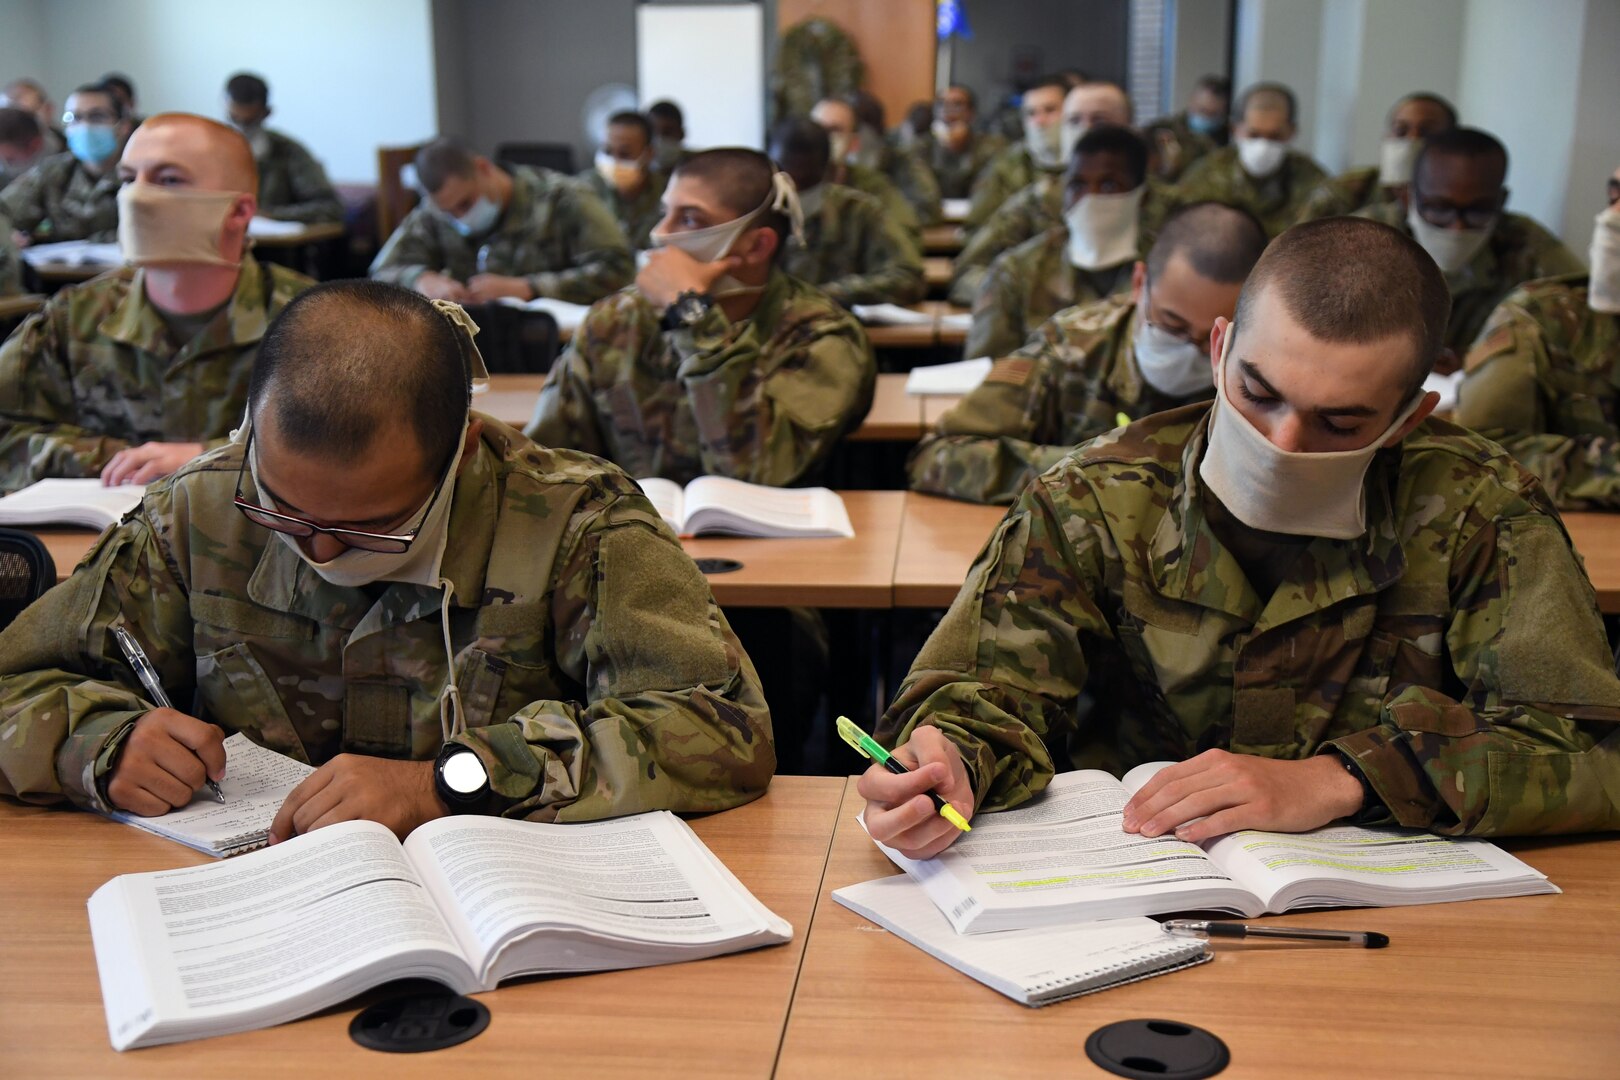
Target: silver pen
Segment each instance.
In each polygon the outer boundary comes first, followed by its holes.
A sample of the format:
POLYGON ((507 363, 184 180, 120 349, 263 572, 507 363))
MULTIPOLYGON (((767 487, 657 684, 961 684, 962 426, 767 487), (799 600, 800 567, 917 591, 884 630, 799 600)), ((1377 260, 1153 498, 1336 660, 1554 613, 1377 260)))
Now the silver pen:
MULTIPOLYGON (((173 705, 159 682, 156 671, 141 646, 122 624, 115 624, 112 628, 117 641, 138 679, 152 699, 160 708, 173 709, 173 705)), ((220 804, 226 801, 218 784, 211 779, 206 779, 206 785, 220 804)))
POLYGON ((1355 932, 1295 927, 1269 927, 1222 921, 1184 920, 1168 920, 1160 925, 1165 933, 1178 936, 1205 938, 1265 938, 1307 940, 1342 943, 1367 948, 1383 948, 1389 945, 1389 938, 1385 934, 1374 932, 1355 932))

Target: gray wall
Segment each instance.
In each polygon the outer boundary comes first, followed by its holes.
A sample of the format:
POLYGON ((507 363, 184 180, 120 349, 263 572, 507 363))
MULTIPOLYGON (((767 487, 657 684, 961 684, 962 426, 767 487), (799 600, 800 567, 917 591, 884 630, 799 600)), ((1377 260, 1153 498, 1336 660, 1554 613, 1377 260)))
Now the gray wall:
MULTIPOLYGON (((1204 75, 1225 73, 1228 57, 1232 0, 1172 0, 1173 54, 1170 63, 1171 77, 1166 112, 1177 112, 1183 109, 1198 79, 1204 75)), ((1141 117, 1145 121, 1153 118, 1141 117)))
POLYGON ((967 7, 974 39, 955 43, 954 81, 965 83, 979 94, 982 113, 987 115, 1012 87, 1014 52, 1031 49, 1036 55, 1035 71, 1038 75, 1073 66, 1087 72, 1094 78, 1124 83, 1126 72, 1128 0, 982 0, 967 7))

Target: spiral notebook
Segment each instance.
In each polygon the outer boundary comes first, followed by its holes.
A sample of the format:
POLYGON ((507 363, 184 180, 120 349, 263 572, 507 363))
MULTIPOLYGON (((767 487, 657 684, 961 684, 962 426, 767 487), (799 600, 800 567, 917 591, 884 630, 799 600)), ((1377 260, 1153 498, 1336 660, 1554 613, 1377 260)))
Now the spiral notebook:
POLYGON ((261 746, 239 732, 223 741, 227 757, 226 776, 219 784, 225 803, 220 803, 206 787, 196 792, 189 804, 157 817, 144 817, 117 810, 108 816, 217 858, 238 855, 267 845, 269 828, 289 792, 314 770, 310 765, 261 746))
POLYGON ((1212 953, 1204 940, 1168 936, 1152 918, 1132 917, 1075 923, 1065 926, 964 935, 958 934, 920 886, 905 875, 895 875, 834 890, 833 899, 970 977, 1027 1006, 1037 1007, 1193 966, 1211 960, 1212 953))

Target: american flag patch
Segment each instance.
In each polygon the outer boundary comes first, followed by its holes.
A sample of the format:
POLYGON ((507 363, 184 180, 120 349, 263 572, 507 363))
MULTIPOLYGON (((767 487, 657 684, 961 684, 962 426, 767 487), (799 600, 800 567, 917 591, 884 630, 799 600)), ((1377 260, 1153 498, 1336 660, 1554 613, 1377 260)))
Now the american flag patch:
POLYGON ((996 360, 983 382, 990 383, 998 382, 1021 387, 1028 381, 1036 366, 1032 359, 1019 357, 1010 357, 996 360))

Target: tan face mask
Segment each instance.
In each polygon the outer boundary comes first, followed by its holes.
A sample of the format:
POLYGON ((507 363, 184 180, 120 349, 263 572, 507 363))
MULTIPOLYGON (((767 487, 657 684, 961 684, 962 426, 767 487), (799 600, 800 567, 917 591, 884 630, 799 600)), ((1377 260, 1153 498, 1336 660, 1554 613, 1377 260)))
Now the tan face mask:
POLYGON ((137 181, 124 185, 118 192, 118 241, 125 260, 137 266, 160 264, 187 264, 238 267, 240 262, 225 259, 220 252, 222 226, 240 192, 173 189, 137 181))

